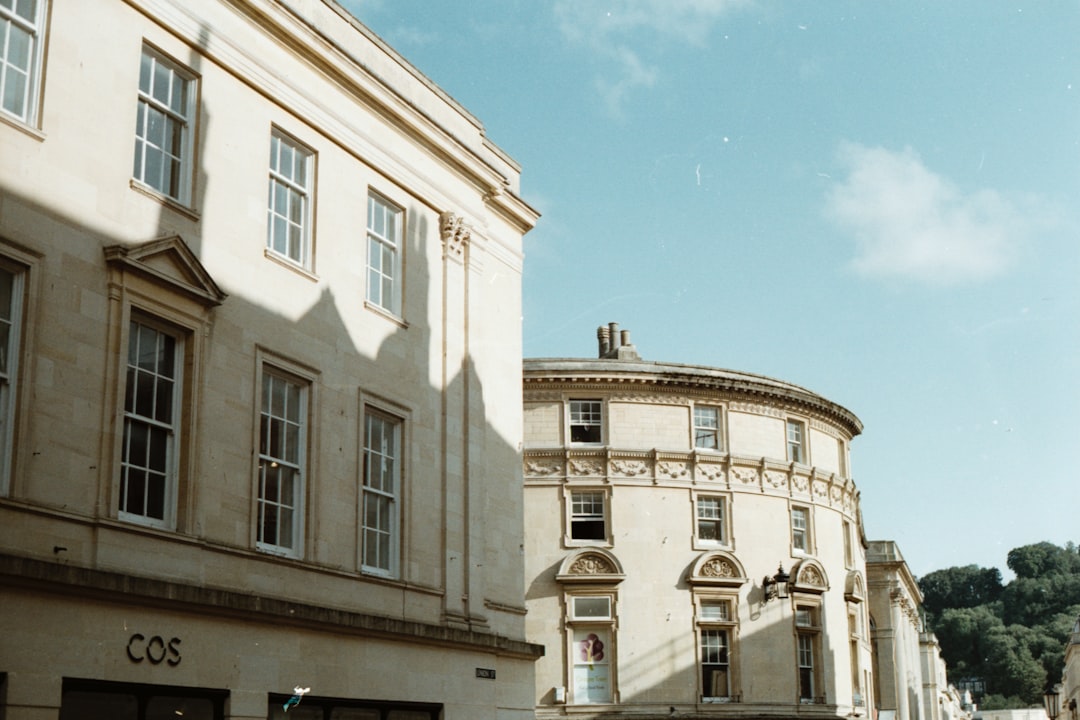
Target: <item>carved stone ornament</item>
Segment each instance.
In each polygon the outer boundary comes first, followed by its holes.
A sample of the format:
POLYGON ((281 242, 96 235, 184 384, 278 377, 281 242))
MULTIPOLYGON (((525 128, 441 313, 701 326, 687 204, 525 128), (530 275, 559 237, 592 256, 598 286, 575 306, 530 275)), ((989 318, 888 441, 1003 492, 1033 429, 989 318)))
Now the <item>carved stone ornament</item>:
POLYGON ((812 565, 808 565, 800 571, 798 581, 800 585, 824 586, 824 580, 816 567, 812 565))
POLYGON ((828 487, 825 481, 814 481, 813 486, 813 494, 817 497, 826 497, 828 493, 828 487))
POLYGON ((452 212, 447 211, 440 214, 440 231, 446 254, 461 257, 465 246, 471 238, 471 229, 465 223, 462 217, 452 212))
POLYGON ((634 477, 647 474, 649 468, 645 462, 637 460, 614 460, 610 462, 613 474, 629 477, 634 477))
POLYGON ((546 462, 534 461, 526 461, 525 466, 525 474, 531 476, 547 476, 561 474, 563 466, 561 461, 550 461, 546 462))
POLYGON ((772 488, 779 488, 785 486, 786 484, 787 477, 785 473, 773 471, 765 471, 765 480, 772 488))
POLYGON ((750 468, 735 468, 733 471, 735 478, 745 484, 751 484, 757 481, 757 470, 750 468))
POLYGON ((706 577, 727 578, 735 578, 739 576, 733 566, 726 560, 722 558, 712 558, 705 563, 701 568, 701 575, 706 577))
POLYGON ((696 474, 703 479, 711 481, 722 480, 724 475, 723 466, 719 464, 709 463, 698 463, 695 467, 696 474))
POLYGON ((604 467, 600 461, 592 460, 571 460, 570 463, 571 474, 578 476, 598 476, 603 474, 604 467))
POLYGON ((597 555, 585 555, 576 559, 571 565, 569 569, 569 574, 576 575, 585 575, 614 574, 616 570, 607 559, 597 555))
POLYGON ((793 478, 792 484, 795 489, 802 492, 806 492, 809 487, 809 481, 807 477, 802 475, 795 475, 793 478))
POLYGON ((678 478, 686 476, 689 471, 687 464, 682 462, 660 462, 658 465, 659 474, 673 478, 678 478))

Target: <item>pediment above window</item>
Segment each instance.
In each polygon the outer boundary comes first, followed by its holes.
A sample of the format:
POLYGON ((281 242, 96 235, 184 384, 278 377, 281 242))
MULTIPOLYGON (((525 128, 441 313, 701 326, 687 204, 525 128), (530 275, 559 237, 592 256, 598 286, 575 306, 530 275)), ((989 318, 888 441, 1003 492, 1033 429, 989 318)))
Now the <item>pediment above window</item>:
POLYGON ((850 602, 861 602, 866 598, 865 585, 861 574, 857 571, 852 571, 847 574, 845 585, 845 599, 850 602))
POLYGON ((112 245, 104 248, 106 262, 112 269, 133 274, 162 287, 185 296, 208 308, 219 305, 226 299, 227 294, 221 290, 209 273, 179 235, 162 238, 137 245, 112 245))
POLYGON ((688 582, 693 585, 704 585, 730 587, 737 587, 747 582, 746 574, 740 562, 731 553, 724 551, 711 551, 702 554, 694 563, 687 578, 688 582))
POLYGON ((621 564, 614 555, 601 549, 591 548, 573 554, 564 559, 556 576, 556 580, 561 583, 598 583, 613 584, 621 582, 626 577, 621 564))
POLYGON ((823 567, 818 561, 811 559, 804 559, 794 566, 790 574, 790 583, 789 588, 791 592, 801 592, 821 594, 829 589, 828 579, 823 567))

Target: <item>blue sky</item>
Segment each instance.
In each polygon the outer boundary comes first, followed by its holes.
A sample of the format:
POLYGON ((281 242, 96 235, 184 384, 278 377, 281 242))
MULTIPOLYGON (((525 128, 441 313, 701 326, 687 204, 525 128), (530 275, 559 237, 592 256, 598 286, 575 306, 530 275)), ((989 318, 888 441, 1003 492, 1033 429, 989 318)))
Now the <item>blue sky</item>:
POLYGON ((1080 7, 1076 0, 832 1, 742 0, 341 0, 348 9, 481 120, 490 138, 523 165, 522 195, 544 215, 526 239, 523 328, 527 357, 592 357, 597 326, 619 321, 645 359, 732 368, 796 382, 854 411, 866 427, 851 449, 869 539, 895 539, 915 573, 971 563, 1005 569, 1008 549, 1040 540, 1079 541, 1080 472, 1073 456, 1080 450, 1080 7))

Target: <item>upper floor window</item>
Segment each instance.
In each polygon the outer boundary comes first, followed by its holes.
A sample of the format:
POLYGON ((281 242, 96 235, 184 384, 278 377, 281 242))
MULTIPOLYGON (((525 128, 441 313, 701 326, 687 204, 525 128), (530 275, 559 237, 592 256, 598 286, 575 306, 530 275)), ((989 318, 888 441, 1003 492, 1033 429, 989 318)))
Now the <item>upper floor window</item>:
POLYGON ((311 227, 311 206, 314 154, 310 151, 275 129, 271 133, 269 174, 267 249, 302 267, 310 267, 311 227))
POLYGON ((787 460, 801 464, 806 462, 807 456, 805 442, 805 423, 795 420, 788 420, 786 424, 787 450, 787 460))
POLYGON ((195 82, 193 74, 148 47, 143 47, 140 66, 133 176, 136 180, 176 201, 187 204, 190 198, 194 138, 195 82))
POLYGON ((727 542, 726 523, 726 505, 725 498, 721 496, 697 496, 696 501, 696 524, 697 540, 704 543, 713 544, 723 544, 727 542))
POLYGON ((0 112, 28 124, 35 123, 40 92, 42 51, 46 0, 0 0, 0 112))
POLYGON ((720 431, 720 408, 709 406, 694 406, 694 448, 717 450, 722 449, 720 431))
POLYGON ((602 417, 602 402, 598 400, 571 400, 569 404, 570 422, 570 443, 580 443, 597 444, 602 443, 603 430, 602 417))
POLYGON ((23 285, 25 273, 0 264, 0 495, 6 494, 9 489, 15 407, 15 391, 17 387, 18 364, 21 328, 23 285))
POLYGON ((302 502, 304 489, 308 385, 264 366, 262 370, 257 503, 257 544, 260 549, 298 556, 303 506, 302 502))
POLYGON ((569 533, 571 541, 606 541, 608 536, 606 512, 606 493, 602 490, 576 490, 570 492, 570 508, 569 533))
POLYGON ((399 538, 401 427, 401 420, 367 409, 365 415, 362 514, 362 567, 366 571, 389 576, 396 572, 397 549, 399 538))
POLYGON ((791 538, 792 548, 795 553, 811 553, 811 540, 810 513, 809 508, 804 507, 795 506, 791 508, 791 538))
POLYGON ((847 443, 842 439, 837 439, 838 453, 838 471, 841 477, 848 477, 849 473, 848 466, 848 450, 847 443))
POLYGON ((729 700, 734 696, 732 670, 732 649, 734 637, 735 623, 732 599, 727 598, 702 599, 698 609, 698 627, 701 697, 704 702, 721 702, 729 700))
POLYGON ((175 509, 176 479, 175 451, 179 427, 180 374, 183 339, 147 321, 132 319, 129 325, 124 410, 123 442, 121 452, 121 470, 119 512, 121 518, 161 527, 171 526, 175 509))
POLYGON ((401 316, 401 262, 404 225, 402 211, 374 193, 369 193, 368 200, 367 233, 367 301, 395 315, 401 316))
POLYGON ((843 519, 842 523, 843 543, 844 551, 845 567, 850 568, 854 567, 854 558, 852 532, 852 524, 848 521, 843 519))

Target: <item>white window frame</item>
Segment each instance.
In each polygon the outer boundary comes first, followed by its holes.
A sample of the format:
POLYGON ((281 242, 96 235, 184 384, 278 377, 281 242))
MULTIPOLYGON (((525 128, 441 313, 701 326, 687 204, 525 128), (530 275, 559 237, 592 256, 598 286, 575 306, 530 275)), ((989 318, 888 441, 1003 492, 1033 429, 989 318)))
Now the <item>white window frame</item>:
POLYGON ((617 702, 616 664, 615 659, 617 596, 615 591, 570 593, 565 597, 567 622, 565 622, 569 655, 567 666, 568 670, 570 690, 568 702, 575 705, 611 704, 617 702), (576 614, 578 599, 607 600, 608 614, 576 614), (589 652, 595 644, 592 635, 603 644, 596 652, 589 652), (582 644, 592 639, 588 647, 582 644), (602 693, 596 697, 593 693, 602 693))
POLYGON ((575 486, 566 488, 564 497, 566 509, 566 534, 565 541, 568 546, 605 546, 610 544, 611 533, 610 514, 610 495, 606 488, 598 487, 579 487, 575 486), (602 522, 602 538, 575 537, 575 525, 581 525, 602 522), (601 505, 600 512, 596 511, 597 500, 601 505))
POLYGON ((793 623, 796 637, 796 665, 797 695, 799 704, 819 704, 824 702, 824 695, 822 657, 822 623, 821 616, 822 608, 819 602, 808 602, 803 599, 796 599, 793 623), (808 693, 805 685, 807 679, 809 684, 808 693))
POLYGON ((254 495, 255 515, 254 521, 255 545, 258 550, 290 557, 302 557, 303 547, 307 470, 307 448, 311 406, 311 381, 273 363, 260 360, 258 377, 256 486, 254 495), (280 472, 293 472, 290 497, 280 492, 280 472), (284 405, 277 403, 273 392, 279 384, 286 394, 283 399, 284 405), (283 531, 281 518, 287 515, 289 519, 288 527, 283 531), (289 429, 295 432, 290 446, 287 439, 289 429), (275 442, 272 428, 276 428, 281 437, 275 442), (267 488, 275 488, 277 492, 267 493, 267 488), (290 389, 296 390, 290 398, 290 389), (267 520, 272 517, 272 526, 267 520))
POLYGON ((315 163, 315 152, 276 127, 271 127, 268 173, 267 222, 266 249, 272 256, 305 269, 312 268, 312 225, 314 197, 315 163))
POLYGON ((406 217, 403 209, 379 193, 369 189, 367 200, 366 259, 366 304, 398 317, 402 316, 402 302, 404 237, 406 217))
MULTIPOLYGON (((125 342, 123 413, 120 458, 120 477, 117 508, 119 520, 158 528, 174 528, 176 520, 178 481, 178 461, 181 438, 185 347, 185 334, 156 318, 140 313, 133 313, 128 321, 125 342), (145 331, 153 334, 153 339, 164 338, 172 341, 171 376, 164 374, 159 367, 147 368, 138 363, 132 364, 133 355, 141 351, 145 331), (143 480, 142 511, 133 511, 132 506, 138 496, 132 493, 133 476, 139 473, 158 475, 161 486, 161 517, 150 514, 148 491, 153 481, 149 476, 143 480), (151 442, 147 439, 142 463, 134 462, 133 428, 141 428, 164 439, 163 460, 151 466, 151 442), (151 384, 151 399, 137 390, 145 385, 139 381, 140 377, 151 384), (139 397, 152 406, 150 415, 138 411, 139 397), (167 416, 158 415, 158 402, 168 401, 167 416), (171 383, 166 394, 159 394, 159 383, 171 383)), ((154 362, 161 362, 164 358, 160 355, 154 362)))
POLYGON ((861 610, 857 603, 848 603, 849 652, 850 656, 852 688, 852 707, 865 707, 866 692, 862 686, 863 676, 863 671, 860 660, 863 634, 861 619, 861 610))
POLYGON ((153 47, 144 44, 140 57, 133 177, 137 184, 185 206, 190 205, 192 186, 198 82, 197 77, 192 71, 153 47), (150 177, 153 167, 149 158, 158 154, 162 157, 159 178, 150 177), (164 124, 159 137, 152 137, 153 122, 164 124), (166 160, 176 165, 176 173, 165 173, 166 160), (181 83, 182 98, 174 97, 176 83, 181 83), (167 128, 174 128, 173 138, 169 141, 167 128), (158 80, 166 82, 167 87, 161 90, 158 80))
POLYGON ((807 505, 791 505, 790 512, 791 546, 793 555, 813 555, 813 527, 812 508, 807 505))
POLYGON ((571 445, 603 445, 605 436, 605 424, 604 420, 605 406, 603 400, 595 398, 574 398, 567 401, 567 437, 571 445), (599 437, 595 440, 574 440, 574 427, 582 427, 591 435, 591 428, 598 428, 596 433, 599 437))
POLYGON ((700 700, 705 703, 721 703, 732 702, 738 700, 736 669, 738 626, 738 610, 737 595, 695 594, 695 610, 696 618, 698 687, 700 700), (710 672, 707 666, 724 667, 725 671, 726 686, 724 694, 717 694, 706 680, 706 673, 710 672), (725 644, 717 645, 706 641, 714 633, 721 633, 725 644), (710 652, 722 647, 725 652, 722 661, 710 652), (710 614, 709 609, 715 607, 724 611, 716 615, 710 614))
POLYGON ((3 331, 0 335, 0 496, 7 496, 11 490, 14 427, 16 422, 16 397, 19 386, 19 368, 21 352, 24 300, 28 269, 9 262, 0 255, 0 272, 10 277, 7 297, 0 298, 0 313, 6 308, 6 315, 0 315, 0 327, 3 331))
POLYGON ((36 0, 32 11, 27 16, 0 4, 0 44, 4 49, 4 53, 0 58, 0 116, 12 119, 29 126, 37 126, 41 92, 41 87, 47 0, 36 0), (18 45, 13 39, 17 35, 27 42, 22 47, 25 52, 17 62, 13 55, 18 45), (9 100, 18 98, 16 107, 9 106, 9 100), (22 84, 21 92, 17 85, 22 84))
POLYGON ((693 447, 697 450, 723 452, 725 445, 723 437, 723 407, 715 405, 702 405, 693 405, 692 411, 693 439, 693 447), (714 443, 713 448, 701 443, 702 437, 706 438, 711 437, 714 443), (712 425, 701 422, 707 419, 707 415, 710 411, 715 414, 712 425), (699 417, 699 410, 702 414, 699 417))
POLYGON ((363 410, 361 447, 363 455, 359 514, 361 535, 360 542, 361 570, 366 573, 387 577, 397 577, 399 573, 399 560, 401 549, 402 485, 405 442, 405 419, 376 406, 365 404, 363 410), (375 525, 369 525, 369 508, 376 504, 386 509, 382 517, 377 517, 375 525), (377 461, 383 466, 378 486, 373 481, 373 464, 377 461), (379 426, 384 432, 377 436, 372 431, 379 426), (372 551, 377 562, 369 562, 372 551), (390 444, 385 443, 388 428, 390 444), (380 440, 378 448, 373 444, 380 440))
POLYGON ((725 493, 713 493, 693 492, 692 496, 694 519, 694 549, 712 549, 731 546, 730 511, 730 496, 725 493), (720 537, 716 539, 710 539, 703 537, 702 528, 702 522, 718 522, 720 527, 720 537), (703 514, 703 503, 712 500, 719 500, 719 517, 714 517, 708 514, 703 514))
POLYGON ((792 418, 788 418, 785 423, 786 443, 787 452, 786 456, 788 461, 804 465, 809 464, 809 451, 807 431, 807 425, 804 421, 792 418))
POLYGON ((838 438, 837 440, 838 452, 838 473, 843 478, 849 478, 848 461, 848 444, 844 439, 838 438))

